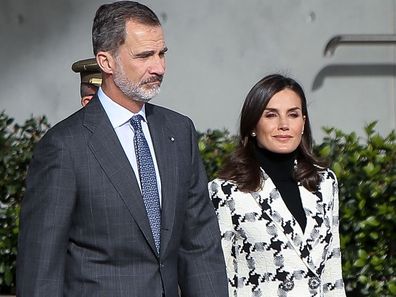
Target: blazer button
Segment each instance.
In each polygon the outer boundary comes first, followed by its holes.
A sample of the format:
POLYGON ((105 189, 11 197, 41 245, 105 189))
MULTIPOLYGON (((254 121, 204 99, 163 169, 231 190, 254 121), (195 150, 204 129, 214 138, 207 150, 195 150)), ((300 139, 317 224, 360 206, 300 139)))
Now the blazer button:
POLYGON ((294 281, 292 280, 285 280, 280 286, 281 289, 287 292, 287 291, 291 291, 294 287, 294 281))
POLYGON ((311 290, 312 289, 316 289, 320 286, 320 282, 321 283, 319 278, 317 277, 313 277, 309 279, 308 284, 311 290))

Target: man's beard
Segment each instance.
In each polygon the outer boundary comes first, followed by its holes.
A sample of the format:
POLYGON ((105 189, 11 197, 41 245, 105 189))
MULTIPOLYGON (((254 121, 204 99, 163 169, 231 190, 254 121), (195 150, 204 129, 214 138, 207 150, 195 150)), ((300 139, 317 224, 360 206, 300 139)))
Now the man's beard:
POLYGON ((116 70, 113 75, 115 85, 130 99, 146 103, 148 102, 160 92, 160 86, 163 77, 157 75, 141 81, 137 83, 132 82, 125 73, 121 64, 117 62, 117 66, 116 70), (158 85, 151 86, 149 89, 144 88, 144 85, 153 82, 158 82, 158 85))

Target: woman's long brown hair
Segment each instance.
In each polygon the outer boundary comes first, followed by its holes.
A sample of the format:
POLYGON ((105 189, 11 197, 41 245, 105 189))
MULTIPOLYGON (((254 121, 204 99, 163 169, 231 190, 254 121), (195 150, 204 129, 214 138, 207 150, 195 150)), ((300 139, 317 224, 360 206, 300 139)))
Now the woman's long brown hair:
POLYGON ((300 144, 297 149, 297 164, 294 174, 296 181, 301 183, 304 187, 311 191, 316 191, 320 182, 319 168, 327 165, 327 163, 317 158, 313 153, 312 146, 313 142, 305 95, 301 86, 294 79, 278 74, 273 74, 265 77, 255 84, 248 94, 243 105, 240 116, 240 120, 239 143, 236 149, 227 159, 224 165, 218 173, 219 178, 226 180, 231 180, 235 182, 241 191, 250 192, 260 190, 262 176, 259 163, 255 156, 254 150, 256 145, 256 138, 251 135, 263 113, 270 99, 277 93, 285 89, 289 89, 295 92, 301 100, 302 112, 305 117, 304 133, 300 144))

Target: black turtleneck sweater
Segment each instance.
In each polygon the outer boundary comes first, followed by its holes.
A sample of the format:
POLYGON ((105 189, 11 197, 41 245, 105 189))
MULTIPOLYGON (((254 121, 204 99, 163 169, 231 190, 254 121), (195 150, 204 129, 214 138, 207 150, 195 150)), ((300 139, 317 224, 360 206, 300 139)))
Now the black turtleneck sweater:
POLYGON ((294 163, 296 155, 296 151, 288 154, 282 154, 274 153, 264 149, 256 147, 256 156, 261 166, 271 179, 279 191, 284 202, 293 216, 297 221, 304 232, 307 220, 303 207, 299 190, 297 183, 293 177, 294 163))

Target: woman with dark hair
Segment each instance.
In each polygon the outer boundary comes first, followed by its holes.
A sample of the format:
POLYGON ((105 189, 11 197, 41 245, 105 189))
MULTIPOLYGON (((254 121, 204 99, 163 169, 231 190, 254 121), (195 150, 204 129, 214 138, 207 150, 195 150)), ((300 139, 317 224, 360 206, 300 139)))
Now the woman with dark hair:
POLYGON ((263 78, 249 91, 243 106, 240 118, 240 142, 236 149, 229 157, 219 173, 218 178, 209 183, 209 192, 216 210, 222 235, 222 245, 227 267, 229 296, 285 296, 290 297, 327 296, 346 296, 342 277, 338 222, 338 188, 336 176, 323 162, 315 157, 312 151, 312 137, 305 96, 302 88, 295 80, 278 74, 273 74, 263 78))

